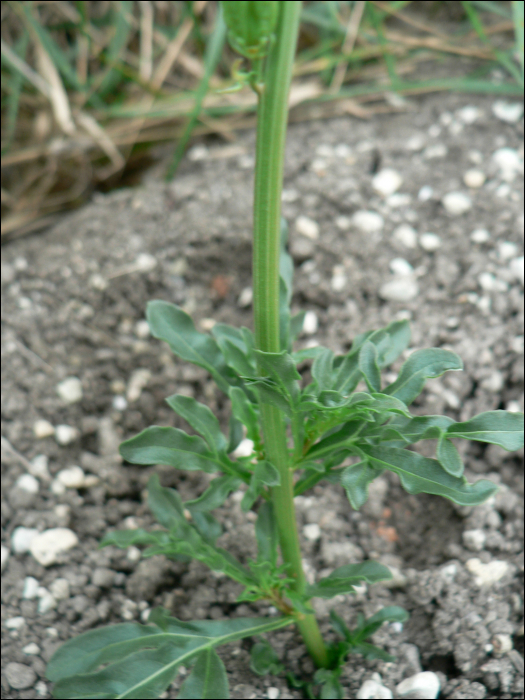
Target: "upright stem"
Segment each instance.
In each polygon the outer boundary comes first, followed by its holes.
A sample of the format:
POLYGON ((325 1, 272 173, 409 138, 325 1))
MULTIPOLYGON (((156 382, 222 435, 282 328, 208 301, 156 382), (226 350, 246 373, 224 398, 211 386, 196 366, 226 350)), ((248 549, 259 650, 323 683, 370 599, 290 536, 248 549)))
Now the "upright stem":
MULTIPOLYGON (((277 40, 270 49, 264 75, 264 89, 259 97, 255 177, 253 270, 255 339, 257 348, 263 351, 275 353, 280 352, 279 321, 279 271, 281 198, 285 141, 288 111, 288 96, 298 31, 301 1, 280 2, 280 15, 277 30, 277 40)), ((293 477, 287 445, 286 427, 282 412, 274 406, 261 404, 261 415, 266 454, 269 460, 280 472, 280 485, 272 489, 272 496, 279 534, 283 562, 289 564, 288 574, 295 580, 294 588, 299 592, 304 591, 306 582, 302 564, 293 497, 293 477)), ((317 667, 328 666, 328 655, 314 615, 303 616, 297 623, 306 645, 317 667)))

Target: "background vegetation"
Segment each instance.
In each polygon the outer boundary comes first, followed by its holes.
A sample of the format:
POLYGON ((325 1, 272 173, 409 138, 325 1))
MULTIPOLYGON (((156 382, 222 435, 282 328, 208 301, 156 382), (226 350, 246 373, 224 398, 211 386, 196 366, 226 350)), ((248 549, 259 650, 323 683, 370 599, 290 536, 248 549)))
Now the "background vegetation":
MULTIPOLYGON (((40 229, 52 223, 62 211, 79 205, 96 189, 107 190, 136 183, 145 167, 170 150, 174 151, 165 173, 172 178, 191 140, 213 134, 235 150, 236 131, 254 126, 256 99, 248 87, 234 92, 220 92, 236 83, 231 74, 234 55, 227 45, 223 28, 216 21, 219 2, 206 0, 184 1, 150 0, 16 1, 1 2, 2 134, 2 239, 40 229)), ((439 2, 334 0, 305 2, 291 94, 291 120, 316 119, 345 114, 366 120, 371 114, 405 109, 404 95, 449 90, 516 96, 523 95, 523 2, 439 2)))

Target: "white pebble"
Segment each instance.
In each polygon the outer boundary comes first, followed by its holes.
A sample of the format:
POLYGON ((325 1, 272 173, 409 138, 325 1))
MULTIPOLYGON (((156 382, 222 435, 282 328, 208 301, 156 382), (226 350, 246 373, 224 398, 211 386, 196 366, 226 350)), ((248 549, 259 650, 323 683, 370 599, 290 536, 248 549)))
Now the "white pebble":
POLYGON ((237 302, 240 308, 244 308, 248 307, 252 304, 253 298, 253 291, 251 287, 246 287, 242 290, 237 302))
POLYGON ((1 547, 1 565, 0 569, 2 573, 3 572, 6 566, 9 559, 10 554, 9 550, 6 546, 2 544, 1 547))
MULTIPOLYGON (((347 279, 346 275, 342 273, 338 273, 333 275, 331 279, 331 287, 334 292, 340 292, 345 288, 347 283, 347 279)), ((340 266, 335 266, 338 267, 340 266)))
POLYGON ((505 147, 497 149, 492 156, 492 161, 496 164, 500 171, 500 176, 507 182, 513 182, 517 174, 523 171, 523 161, 516 149, 505 147))
POLYGON ((399 189, 403 181, 402 177, 396 170, 389 168, 385 168, 378 172, 372 179, 372 186, 375 191, 385 197, 391 195, 399 189))
POLYGON ((424 134, 415 134, 409 138, 406 144, 406 149, 413 151, 418 151, 422 150, 425 144, 426 140, 424 134))
POLYGON ((23 474, 15 481, 15 486, 24 491, 28 493, 34 494, 38 493, 39 489, 39 482, 35 477, 30 474, 23 474))
POLYGON ((419 239, 419 243, 422 248, 427 251, 431 252, 435 251, 440 248, 442 244, 441 239, 436 233, 427 232, 420 235, 419 239))
POLYGON ((445 144, 439 143, 428 146, 423 153, 423 158, 429 160, 433 159, 444 158, 448 154, 448 150, 445 144))
POLYGON ((292 189, 283 189, 282 191, 281 198, 282 202, 291 203, 297 201, 299 198, 299 194, 296 190, 292 189))
POLYGON ((36 420, 33 426, 33 431, 36 438, 41 439, 54 435, 55 431, 54 427, 51 423, 44 419, 36 420))
POLYGON ((307 311, 304 317, 302 332, 307 335, 312 335, 316 333, 318 329, 318 317, 314 311, 307 311))
POLYGON ((50 586, 50 591, 53 596, 56 600, 63 600, 69 598, 70 592, 70 588, 68 579, 63 578, 56 578, 50 586))
POLYGON ((328 158, 333 157, 334 153, 333 147, 329 144, 319 144, 315 150, 315 154, 323 158, 328 158))
POLYGON ((136 268, 141 271, 149 271, 155 268, 157 264, 157 260, 153 255, 146 253, 142 253, 138 255, 135 264, 136 268))
POLYGON ((505 382, 504 377, 502 373, 496 370, 487 377, 481 381, 480 386, 484 389, 492 393, 498 393, 503 387, 505 382))
POLYGON ((492 560, 491 562, 484 564, 479 558, 475 558, 467 560, 466 565, 467 570, 475 577, 475 582, 478 587, 487 586, 491 586, 506 575, 510 568, 508 562, 501 560, 492 560))
POLYGON ((16 630, 20 630, 26 623, 25 617, 20 616, 9 618, 5 621, 5 625, 7 629, 16 630))
POLYGON ((108 284, 107 280, 101 275, 97 273, 90 276, 89 282, 90 286, 101 291, 105 290, 107 288, 108 284))
POLYGON ((126 559, 129 561, 134 562, 138 562, 141 558, 141 550, 136 547, 132 545, 132 546, 128 547, 128 549, 126 553, 126 559))
POLYGON ((511 188, 509 184, 507 183, 503 183, 496 189, 495 194, 496 196, 503 199, 508 197, 509 196, 511 192, 511 188))
POLYGON ((275 687, 269 687, 267 691, 267 697, 271 700, 276 700, 280 697, 280 692, 279 688, 275 687))
POLYGON ((513 649, 513 641, 512 637, 508 634, 495 634, 492 639, 493 652, 496 657, 501 657, 503 656, 513 649))
POLYGON ((518 102, 510 103, 502 100, 498 100, 493 104, 492 109, 494 115, 501 120, 508 123, 517 123, 523 114, 523 104, 518 102))
POLYGON ((470 240, 475 243, 480 244, 486 243, 490 238, 490 234, 488 230, 484 229, 477 229, 472 232, 470 236, 470 240))
POLYGON ((522 256, 511 260, 509 265, 510 271, 514 274, 516 278, 520 280, 522 285, 524 285, 524 257, 522 256))
POLYGON ((478 277, 478 281, 481 287, 484 291, 493 292, 504 292, 508 290, 508 284, 504 281, 497 278, 491 273, 487 272, 482 272, 478 277))
POLYGON ((367 680, 362 685, 355 696, 359 700, 391 700, 393 697, 392 692, 386 687, 380 683, 374 680, 367 680))
POLYGON ((413 274, 414 270, 412 266, 409 262, 402 258, 395 258, 390 261, 389 266, 391 271, 395 274, 402 276, 409 276, 413 274))
POLYGON ((17 527, 13 532, 11 538, 11 545, 12 551, 16 554, 22 554, 27 553, 30 549, 31 544, 34 538, 40 533, 36 528, 17 527))
POLYGON ((427 672, 418 673, 403 681, 396 686, 397 693, 402 696, 412 693, 414 697, 431 700, 437 698, 440 690, 440 681, 438 676, 433 672, 427 672))
POLYGON ((419 290, 417 282, 411 277, 401 277, 385 283, 379 288, 379 296, 383 299, 389 301, 395 301, 404 302, 409 301, 417 297, 419 290))
POLYGON ((142 368, 134 371, 131 376, 128 384, 126 396, 128 402, 136 401, 140 396, 143 390, 151 378, 151 373, 149 369, 142 368))
POLYGON ((346 144, 342 143, 337 145, 336 145, 334 149, 334 155, 340 158, 346 158, 350 156, 352 151, 351 152, 351 148, 346 144))
POLYGON ((57 604, 57 602, 50 592, 45 589, 42 589, 39 597, 38 610, 39 614, 44 614, 55 608, 57 604))
POLYGON ((295 226, 298 233, 312 240, 317 240, 319 237, 319 233, 320 231, 318 223, 310 218, 305 216, 299 216, 295 222, 295 226))
POLYGON ((517 401, 509 401, 506 405, 505 410, 511 413, 517 413, 521 412, 521 407, 519 402, 517 401))
POLYGON ((78 402, 82 399, 83 393, 81 380, 77 377, 68 377, 56 386, 56 390, 61 399, 70 404, 78 402))
MULTIPOLYGON (((243 439, 232 453, 232 456, 235 458, 247 457, 252 455, 254 447, 254 442, 248 438, 243 439)), ((241 496, 242 499, 242 493, 241 496)))
POLYGON ((442 112, 439 118, 440 123, 444 126, 449 126, 453 123, 454 119, 454 118, 453 114, 449 111, 445 111, 443 112, 442 112))
POLYGON ((38 590, 40 586, 39 582, 35 577, 27 576, 24 580, 22 594, 22 598, 30 600, 36 598, 38 594, 38 590))
POLYGON ((46 481, 50 479, 50 474, 48 470, 48 459, 47 455, 39 454, 34 457, 30 464, 29 470, 32 475, 46 481))
POLYGON ((408 224, 405 223, 398 226, 393 232, 393 237, 398 241, 408 248, 413 249, 417 246, 417 233, 415 229, 408 224))
POLYGON ((150 336, 150 330, 149 323, 144 319, 140 319, 142 320, 137 321, 135 325, 134 331, 136 336, 143 339, 150 336))
POLYGON ((394 193, 386 198, 385 203, 391 208, 397 208, 406 207, 410 205, 412 197, 407 193, 394 193))
POLYGON ((74 547, 78 544, 78 537, 73 531, 67 528, 52 528, 36 535, 31 541, 30 546, 30 551, 34 558, 43 566, 49 566, 55 563, 57 559, 57 555, 74 547))
POLYGON ((112 407, 117 411, 122 411, 126 409, 128 404, 128 403, 125 397, 121 395, 115 395, 112 401, 112 407))
POLYGON ((469 196, 461 192, 449 192, 442 199, 443 205, 450 215, 458 216, 463 214, 470 210, 473 205, 469 196))
POLYGON ((203 144, 197 144, 190 148, 187 153, 187 156, 190 161, 199 161, 207 159, 209 155, 209 149, 203 144))
POLYGON ((326 172, 327 165, 326 161, 322 158, 315 158, 310 165, 310 169, 315 173, 323 177, 326 172))
POLYGON ((432 124, 428 129, 428 135, 432 138, 436 138, 440 136, 442 131, 441 127, 437 124, 432 124))
POLYGON ((471 149, 468 153, 468 160, 475 165, 481 165, 483 162, 484 157, 482 152, 476 149, 471 149))
POLYGON ((485 545, 486 540, 486 536, 483 530, 479 529, 474 529, 472 530, 467 530, 462 533, 463 544, 464 544, 466 548, 472 551, 482 551, 485 545))
POLYGON ((56 426, 55 432, 55 438, 58 443, 63 446, 67 445, 77 439, 79 435, 79 431, 74 427, 67 425, 63 424, 56 426))
POLYGON ((461 122, 466 125, 472 124, 478 120, 482 115, 481 110, 476 106, 472 106, 468 105, 456 111, 456 118, 461 122))
POLYGON ((200 324, 201 328, 205 331, 209 331, 215 326, 217 322, 215 319, 209 318, 203 318, 205 319, 201 319, 200 324))
POLYGON ((81 467, 74 465, 58 472, 56 478, 61 484, 67 488, 82 488, 85 483, 85 474, 81 467))
POLYGON ((40 648, 36 643, 32 642, 22 648, 22 652, 27 655, 38 655, 40 652, 40 648))
POLYGON ((321 529, 319 525, 315 523, 311 523, 303 527, 303 534, 305 538, 311 541, 315 541, 320 539, 321 535, 321 529))
POLYGON ((474 189, 482 187, 485 182, 486 178, 484 172, 478 169, 470 169, 464 173, 463 179, 466 186, 474 189))
POLYGON ((351 226, 351 221, 349 217, 345 216, 340 216, 336 218, 335 223, 337 227, 338 228, 343 231, 349 230, 351 226))
POLYGON ((501 260, 508 260, 514 257, 518 254, 518 247, 515 243, 508 241, 503 241, 498 243, 498 255, 501 260))
POLYGON ((376 212, 363 210, 359 210, 353 215, 352 220, 353 225, 364 233, 372 233, 381 231, 384 226, 384 220, 382 216, 376 212))
POLYGON ((423 202, 426 201, 430 200, 433 196, 434 195, 434 191, 432 187, 427 185, 421 187, 418 193, 418 200, 423 202))

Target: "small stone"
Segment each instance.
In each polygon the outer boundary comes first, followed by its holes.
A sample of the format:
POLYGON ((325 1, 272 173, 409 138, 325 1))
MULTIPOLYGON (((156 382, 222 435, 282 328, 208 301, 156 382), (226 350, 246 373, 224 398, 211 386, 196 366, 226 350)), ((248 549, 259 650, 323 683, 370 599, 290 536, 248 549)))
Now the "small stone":
POLYGON ((299 199, 299 194, 296 190, 292 189, 283 189, 281 197, 282 202, 289 203, 293 203, 299 199))
POLYGON ((352 222, 354 226, 364 233, 373 233, 381 231, 384 226, 384 220, 382 216, 376 212, 363 210, 360 210, 355 213, 352 218, 352 222))
POLYGON ((486 243, 490 238, 490 234, 488 230, 484 229, 477 229, 472 232, 470 236, 470 240, 475 243, 480 244, 486 243))
POLYGON ((203 144, 197 144, 188 150, 187 155, 188 159, 193 162, 205 160, 209 157, 209 150, 207 146, 203 144))
POLYGON ((492 273, 486 272, 482 272, 478 277, 478 281, 480 286, 484 291, 491 292, 504 292, 508 291, 508 284, 504 281, 497 278, 492 273))
POLYGON ((50 592, 56 600, 63 600, 68 599, 70 594, 70 590, 69 581, 64 578, 56 578, 50 586, 50 592))
POLYGON ((315 541, 320 539, 321 535, 321 529, 319 525, 315 523, 311 523, 303 527, 303 534, 305 538, 311 541, 315 541))
POLYGON ((513 641, 512 637, 508 634, 499 633, 493 636, 492 640, 493 652, 496 657, 500 657, 506 654, 513 649, 513 641))
POLYGON ((337 265, 333 267, 331 282, 331 287, 334 292, 339 292, 343 290, 346 286, 347 282, 347 278, 345 273, 345 269, 343 265, 337 265))
POLYGON ((57 559, 57 555, 74 547, 78 544, 78 537, 73 531, 67 528, 52 528, 36 535, 31 541, 30 547, 30 551, 34 558, 43 566, 49 566, 55 563, 57 559))
POLYGON ((504 183, 503 183, 496 189, 495 194, 496 197, 504 199, 504 198, 508 198, 511 192, 511 188, 509 184, 506 182, 504 183))
POLYGON ((100 291, 105 290, 108 286, 108 281, 101 275, 95 272, 89 279, 89 285, 94 288, 100 291))
POLYGON ((463 181, 467 187, 475 189, 482 187, 485 182, 486 178, 485 174, 481 170, 477 169, 470 169, 466 171, 463 177, 463 181))
POLYGON ((54 435, 55 431, 54 427, 51 423, 44 419, 36 420, 33 426, 33 431, 36 438, 41 439, 54 435))
POLYGON ((427 185, 421 187, 418 193, 418 200, 423 202, 426 201, 430 200, 433 196, 434 195, 434 191, 432 187, 427 185))
POLYGON ((35 494, 39 493, 39 482, 35 477, 30 474, 23 474, 16 480, 15 485, 18 488, 28 493, 35 494))
POLYGON ((523 162, 517 150, 506 147, 495 150, 492 156, 492 159, 499 169, 501 178, 506 182, 513 182, 516 177, 516 175, 523 171, 523 162))
POLYGON ((500 580, 506 575, 510 568, 508 562, 501 560, 493 560, 485 564, 479 558, 475 558, 467 560, 466 565, 467 570, 475 577, 475 582, 478 587, 487 586, 491 586, 500 580))
POLYGON ((240 308, 247 308, 252 304, 253 298, 253 290, 251 287, 247 287, 242 290, 237 302, 240 308))
POLYGON ((380 683, 374 680, 367 680, 362 685, 355 696, 359 700, 391 700, 393 697, 392 692, 386 687, 380 683))
POLYGON ((29 470, 32 475, 46 481, 50 480, 51 476, 48 470, 48 459, 47 455, 41 454, 34 457, 30 464, 29 470))
POLYGON ((385 203, 391 208, 396 208, 407 207, 410 205, 412 198, 408 193, 394 193, 386 198, 385 203))
POLYGON ((323 158, 328 158, 333 157, 334 153, 333 145, 328 144, 319 144, 315 150, 315 154, 323 158))
POLYGON ((420 247, 429 252, 433 252, 440 248, 442 244, 441 238, 437 234, 429 232, 427 232, 420 235, 419 240, 420 247))
POLYGON ((334 155, 339 158, 347 158, 352 154, 352 149, 348 145, 344 143, 340 143, 335 146, 334 151, 334 155))
POLYGON ((22 648, 22 652, 27 655, 36 655, 40 654, 40 648, 37 644, 33 642, 34 643, 29 643, 29 644, 22 648))
POLYGON ((118 395, 113 397, 112 403, 112 407, 117 411, 123 411, 127 408, 128 404, 128 403, 125 397, 121 395, 118 395))
POLYGON ((150 329, 149 324, 144 318, 136 322, 134 330, 135 334, 138 338, 144 339, 150 337, 150 329))
POLYGON ((31 600, 36 598, 38 594, 38 590, 40 586, 39 581, 33 577, 27 576, 24 581, 22 592, 22 598, 25 599, 31 600))
POLYGON ((509 260, 514 257, 518 254, 518 247, 515 243, 508 241, 503 241, 498 244, 498 255, 501 260, 509 260))
POLYGON ((414 269, 409 262, 402 258, 395 258, 390 261, 389 266, 391 271, 395 274, 402 276, 410 276, 414 273, 414 269))
POLYGON ((312 240, 317 240, 319 237, 320 230, 317 222, 305 216, 299 216, 295 222, 295 227, 297 232, 302 235, 312 240))
POLYGON ((36 528, 17 527, 13 532, 11 538, 11 545, 12 551, 16 554, 22 554, 27 553, 30 549, 31 544, 34 538, 40 533, 36 528))
POLYGON ((1 547, 1 572, 3 572, 6 566, 9 559, 10 554, 9 550, 6 546, 2 544, 1 547))
POLYGON ((318 317, 314 311, 307 311, 304 317, 302 332, 307 335, 312 335, 316 333, 318 329, 318 317))
POLYGON ((113 584, 115 579, 116 573, 114 570, 108 568, 100 567, 95 569, 92 575, 91 582, 96 586, 102 588, 110 588, 113 584))
POLYGON ((379 288, 379 296, 383 299, 389 301, 407 302, 417 297, 419 290, 417 282, 411 277, 401 277, 385 283, 379 288))
POLYGON ((151 371, 148 369, 142 368, 134 371, 131 376, 128 384, 126 396, 129 403, 133 402, 137 400, 148 383, 151 377, 151 371))
POLYGON ((81 467, 74 465, 58 472, 56 479, 67 488, 82 488, 85 483, 85 474, 81 467))
POLYGON ((336 218, 335 223, 337 227, 338 228, 343 231, 349 230, 351 227, 351 220, 349 217, 345 216, 340 216, 336 218))
POLYGON ((78 438, 79 434, 78 430, 74 427, 67 425, 63 424, 56 426, 55 432, 55 438, 58 444, 64 446, 69 444, 78 438))
POLYGON ((424 134, 415 134, 410 137, 406 143, 406 147, 407 149, 415 152, 420 151, 424 148, 426 141, 424 134))
POLYGON ((481 381, 480 386, 484 389, 492 393, 497 393, 501 391, 504 386, 505 382, 503 374, 499 371, 496 370, 487 377, 481 381))
POLYGON ((247 457, 253 454, 254 442, 248 438, 244 438, 239 444, 233 452, 231 453, 234 458, 247 457))
POLYGON ((68 377, 57 385, 56 388, 58 394, 62 400, 69 404, 75 403, 81 400, 83 395, 83 392, 81 380, 77 377, 68 377))
POLYGON ((408 224, 405 223, 398 226, 393 232, 393 237, 398 241, 408 248, 412 249, 416 248, 417 244, 417 233, 415 229, 408 224))
POLYGON ((483 530, 479 529, 472 530, 467 530, 462 533, 463 542, 466 548, 472 551, 482 551, 485 545, 486 539, 486 535, 483 530))
POLYGON ((31 687, 35 682, 37 677, 35 671, 29 666, 16 662, 9 662, 4 669, 5 676, 8 683, 11 688, 16 690, 27 689, 31 687))
POLYGON ((150 254, 146 253, 142 253, 137 256, 135 263, 137 269, 144 272, 149 271, 155 268, 157 264, 156 258, 150 254))
POLYGON ((476 149, 472 149, 467 153, 469 161, 475 165, 480 165, 483 163, 484 157, 482 152, 476 149))
POLYGON ((427 671, 418 673, 403 681, 396 686, 396 690, 399 695, 404 696, 410 693, 414 694, 412 697, 431 700, 437 698, 440 690, 440 682, 439 677, 435 673, 427 671))
POLYGON ((280 696, 280 692, 279 688, 275 687, 269 687, 267 691, 267 697, 271 700, 277 700, 280 696))
POLYGON ((141 559, 142 553, 141 555, 141 550, 136 547, 132 545, 132 546, 128 547, 128 549, 126 555, 126 559, 129 561, 133 562, 137 562, 141 559))
POLYGON ((385 168, 378 172, 372 179, 372 185, 373 189, 384 197, 391 195, 399 189, 403 181, 402 177, 396 170, 389 168, 385 168))
POLYGON ((428 146, 423 152, 423 158, 429 160, 433 159, 444 158, 448 154, 448 150, 445 144, 438 143, 428 146))
POLYGON ((517 413, 521 412, 521 407, 519 402, 517 401, 509 401, 506 405, 505 410, 511 413, 517 413))
POLYGON ((509 265, 510 270, 519 281, 524 285, 524 256, 512 259, 509 265))
POLYGON ((502 121, 509 123, 517 123, 523 114, 524 109, 523 104, 518 102, 510 103, 502 100, 498 100, 493 104, 492 109, 494 115, 502 121))
POLYGON ((458 216, 464 214, 472 208, 472 203, 469 196, 461 192, 449 192, 442 199, 443 205, 448 213, 454 216, 458 216))
POLYGON ((9 618, 5 621, 5 625, 7 629, 15 630, 17 631, 21 629, 26 623, 25 617, 20 616, 9 618))
POLYGON ((57 602, 51 593, 44 588, 41 588, 39 594, 38 613, 43 615, 52 610, 57 606, 57 602))
POLYGON ((476 122, 482 115, 481 110, 476 106, 472 106, 468 105, 456 111, 456 118, 461 122, 466 125, 470 125, 476 122))

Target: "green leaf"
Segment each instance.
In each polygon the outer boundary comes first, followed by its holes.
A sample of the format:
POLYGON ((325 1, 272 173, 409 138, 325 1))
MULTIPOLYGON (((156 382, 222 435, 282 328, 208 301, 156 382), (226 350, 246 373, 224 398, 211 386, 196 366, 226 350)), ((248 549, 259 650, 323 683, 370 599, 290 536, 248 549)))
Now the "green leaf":
POLYGON ((382 439, 389 439, 389 431, 391 431, 391 438, 402 437, 407 444, 411 444, 423 439, 435 439, 439 438, 442 432, 455 423, 455 421, 447 416, 435 415, 417 417, 407 420, 400 417, 396 417, 385 426, 378 429, 374 426, 368 430, 365 430, 363 434, 367 436, 371 435, 375 430, 378 434, 382 434, 382 439))
POLYGON ((262 492, 265 486, 275 486, 280 484, 280 476, 278 471, 274 465, 265 460, 260 460, 255 466, 250 485, 241 502, 241 509, 245 512, 249 511, 255 501, 262 492))
POLYGON ((334 353, 327 348, 321 348, 322 351, 318 354, 312 366, 312 376, 317 385, 317 393, 319 393, 326 389, 330 389, 332 385, 333 364, 334 358, 334 353))
POLYGON ((396 381, 384 389, 383 393, 394 396, 401 400, 408 405, 421 393, 427 379, 440 377, 447 370, 461 370, 463 366, 461 359, 453 352, 439 348, 416 350, 403 365, 396 381))
POLYGON ((206 369, 212 376, 221 390, 228 394, 229 385, 240 385, 240 380, 227 365, 216 341, 210 335, 197 332, 190 316, 177 306, 160 300, 148 302, 146 316, 153 336, 167 342, 174 353, 182 359, 206 369))
POLYGON ((313 445, 308 451, 306 455, 308 459, 316 460, 318 458, 344 446, 351 438, 357 434, 362 425, 362 421, 358 420, 346 422, 340 429, 313 445))
POLYGON ((404 622, 409 619, 409 615, 407 611, 398 606, 388 606, 381 609, 369 618, 363 619, 356 630, 352 631, 350 641, 354 643, 362 642, 373 634, 386 622, 404 622))
POLYGON ((382 469, 387 469, 399 475, 403 487, 409 494, 426 493, 439 495, 455 502, 460 505, 478 505, 487 499, 497 490, 497 486, 492 482, 487 480, 480 480, 472 484, 468 484, 465 479, 452 476, 443 469, 437 460, 427 458, 409 450, 392 447, 372 446, 361 443, 360 448, 367 455, 373 466, 382 469))
POLYGON ((250 667, 252 671, 259 675, 264 675, 268 674, 277 675, 284 670, 284 666, 279 660, 277 653, 269 643, 264 639, 251 646, 250 667))
POLYGON ((345 490, 351 505, 354 510, 358 510, 368 500, 368 486, 374 479, 382 473, 381 470, 371 468, 367 461, 361 461, 356 464, 349 466, 342 471, 341 478, 341 483, 345 490))
POLYGON ((356 644, 352 648, 352 653, 360 653, 366 660, 381 660, 387 662, 394 662, 396 658, 384 650, 368 642, 361 642, 356 644))
POLYGON ((325 348, 318 346, 314 346, 316 347, 307 348, 292 353, 292 358, 296 365, 297 365, 306 360, 315 359, 318 355, 322 353, 325 348))
POLYGON ((277 523, 275 518, 271 501, 264 501, 261 505, 258 511, 258 516, 255 525, 255 532, 258 548, 258 562, 269 562, 272 566, 276 566, 277 560, 278 534, 277 523))
POLYGON ((129 463, 148 465, 163 464, 192 471, 200 470, 210 473, 222 469, 221 461, 208 449, 203 439, 197 436, 188 436, 184 431, 174 428, 153 426, 144 430, 136 436, 122 443, 119 448, 120 455, 129 463))
POLYGON ((293 622, 292 617, 279 617, 270 619, 244 618, 221 620, 205 620, 187 624, 167 615, 165 611, 156 607, 150 615, 150 624, 129 623, 119 624, 88 631, 66 642, 55 653, 47 666, 47 678, 54 683, 54 698, 158 698, 171 684, 180 665, 187 664, 202 652, 220 645, 281 628, 293 622), (96 670, 101 664, 108 664, 103 670, 96 670))
POLYGON ((524 443, 523 431, 524 427, 524 413, 514 413, 498 410, 481 413, 468 421, 451 425, 447 429, 446 435, 450 438, 462 438, 495 444, 500 446, 508 451, 515 451, 522 447, 524 443))
POLYGON ((217 455, 224 454, 227 446, 227 441, 225 437, 221 432, 218 420, 212 412, 207 406, 196 401, 194 398, 177 394, 167 398, 166 401, 171 408, 179 415, 187 421, 195 431, 199 433, 206 441, 210 449, 217 455))
POLYGON ((289 334, 290 336, 289 340, 290 348, 302 331, 305 317, 306 313, 305 311, 301 311, 294 315, 290 319, 290 330, 289 334))
POLYGON ((386 328, 388 335, 388 341, 385 346, 379 354, 378 362, 380 368, 384 368, 392 364, 409 345, 411 336, 410 325, 407 319, 390 323, 386 328))
POLYGON ((345 565, 336 569, 327 577, 321 579, 317 584, 307 585, 305 592, 307 596, 312 597, 330 598, 336 595, 341 594, 349 593, 354 591, 354 586, 363 581, 370 583, 391 579, 392 575, 388 568, 374 561, 366 561, 362 563, 345 565))
POLYGON ((184 514, 184 505, 178 493, 175 489, 167 488, 161 486, 158 474, 153 474, 148 481, 148 507, 158 522, 169 530, 175 527, 182 522, 186 522, 184 514))
POLYGON ((209 486, 203 494, 199 498, 185 502, 184 506, 189 509, 193 516, 195 512, 208 512, 223 505, 224 502, 231 492, 236 490, 241 483, 241 479, 234 476, 223 476, 215 478, 211 481, 209 486))
POLYGON ((253 344, 247 344, 246 332, 250 333, 249 329, 244 329, 240 330, 226 324, 219 323, 214 325, 211 331, 217 342, 223 354, 227 364, 239 375, 252 376, 256 376, 256 370, 253 352, 253 344))
POLYGON ((232 413, 229 420, 229 438, 228 445, 226 449, 226 453, 230 454, 236 449, 244 437, 244 432, 243 425, 232 413))
POLYGON ((164 531, 156 531, 148 532, 141 528, 130 530, 118 530, 107 533, 99 544, 99 548, 111 545, 124 549, 132 545, 142 544, 149 545, 166 545, 169 541, 169 534, 164 531))
POLYGON ((349 394, 354 391, 362 376, 358 364, 358 354, 353 350, 345 356, 340 356, 334 359, 334 376, 332 385, 332 389, 336 390, 343 394, 349 394))
POLYGON ((344 691, 339 681, 339 677, 342 669, 338 668, 334 670, 324 669, 318 669, 314 676, 314 684, 321 684, 321 686, 318 697, 322 700, 336 700, 344 698, 344 691))
POLYGON ((359 353, 359 368, 362 373, 370 391, 381 393, 381 377, 378 362, 378 352, 376 346, 368 340, 362 347, 359 353))
POLYGON ((259 401, 276 407, 288 416, 292 416, 293 410, 289 396, 278 386, 274 380, 268 377, 260 377, 254 380, 246 379, 246 384, 255 386, 259 394, 259 401))
POLYGON ((242 423, 247 429, 247 437, 256 444, 260 443, 260 438, 258 416, 254 407, 247 397, 244 391, 237 387, 230 387, 229 396, 232 403, 232 412, 236 419, 242 423))
POLYGON ((439 440, 436 453, 437 459, 446 472, 456 477, 461 477, 464 470, 464 466, 460 455, 457 449, 453 443, 445 437, 444 433, 439 440))
POLYGON ((222 535, 223 529, 220 523, 208 512, 193 511, 189 508, 192 518, 192 524, 208 545, 215 547, 216 540, 222 535))
POLYGON ((183 684, 177 696, 178 700, 200 699, 205 700, 226 699, 230 698, 229 693, 228 680, 225 667, 214 648, 208 648, 198 654, 196 662, 190 674, 183 684))
POLYGON ((278 353, 271 353, 255 350, 254 352, 258 362, 288 399, 292 405, 298 400, 299 394, 298 380, 301 380, 301 376, 297 371, 295 363, 290 354, 285 351, 278 353))

